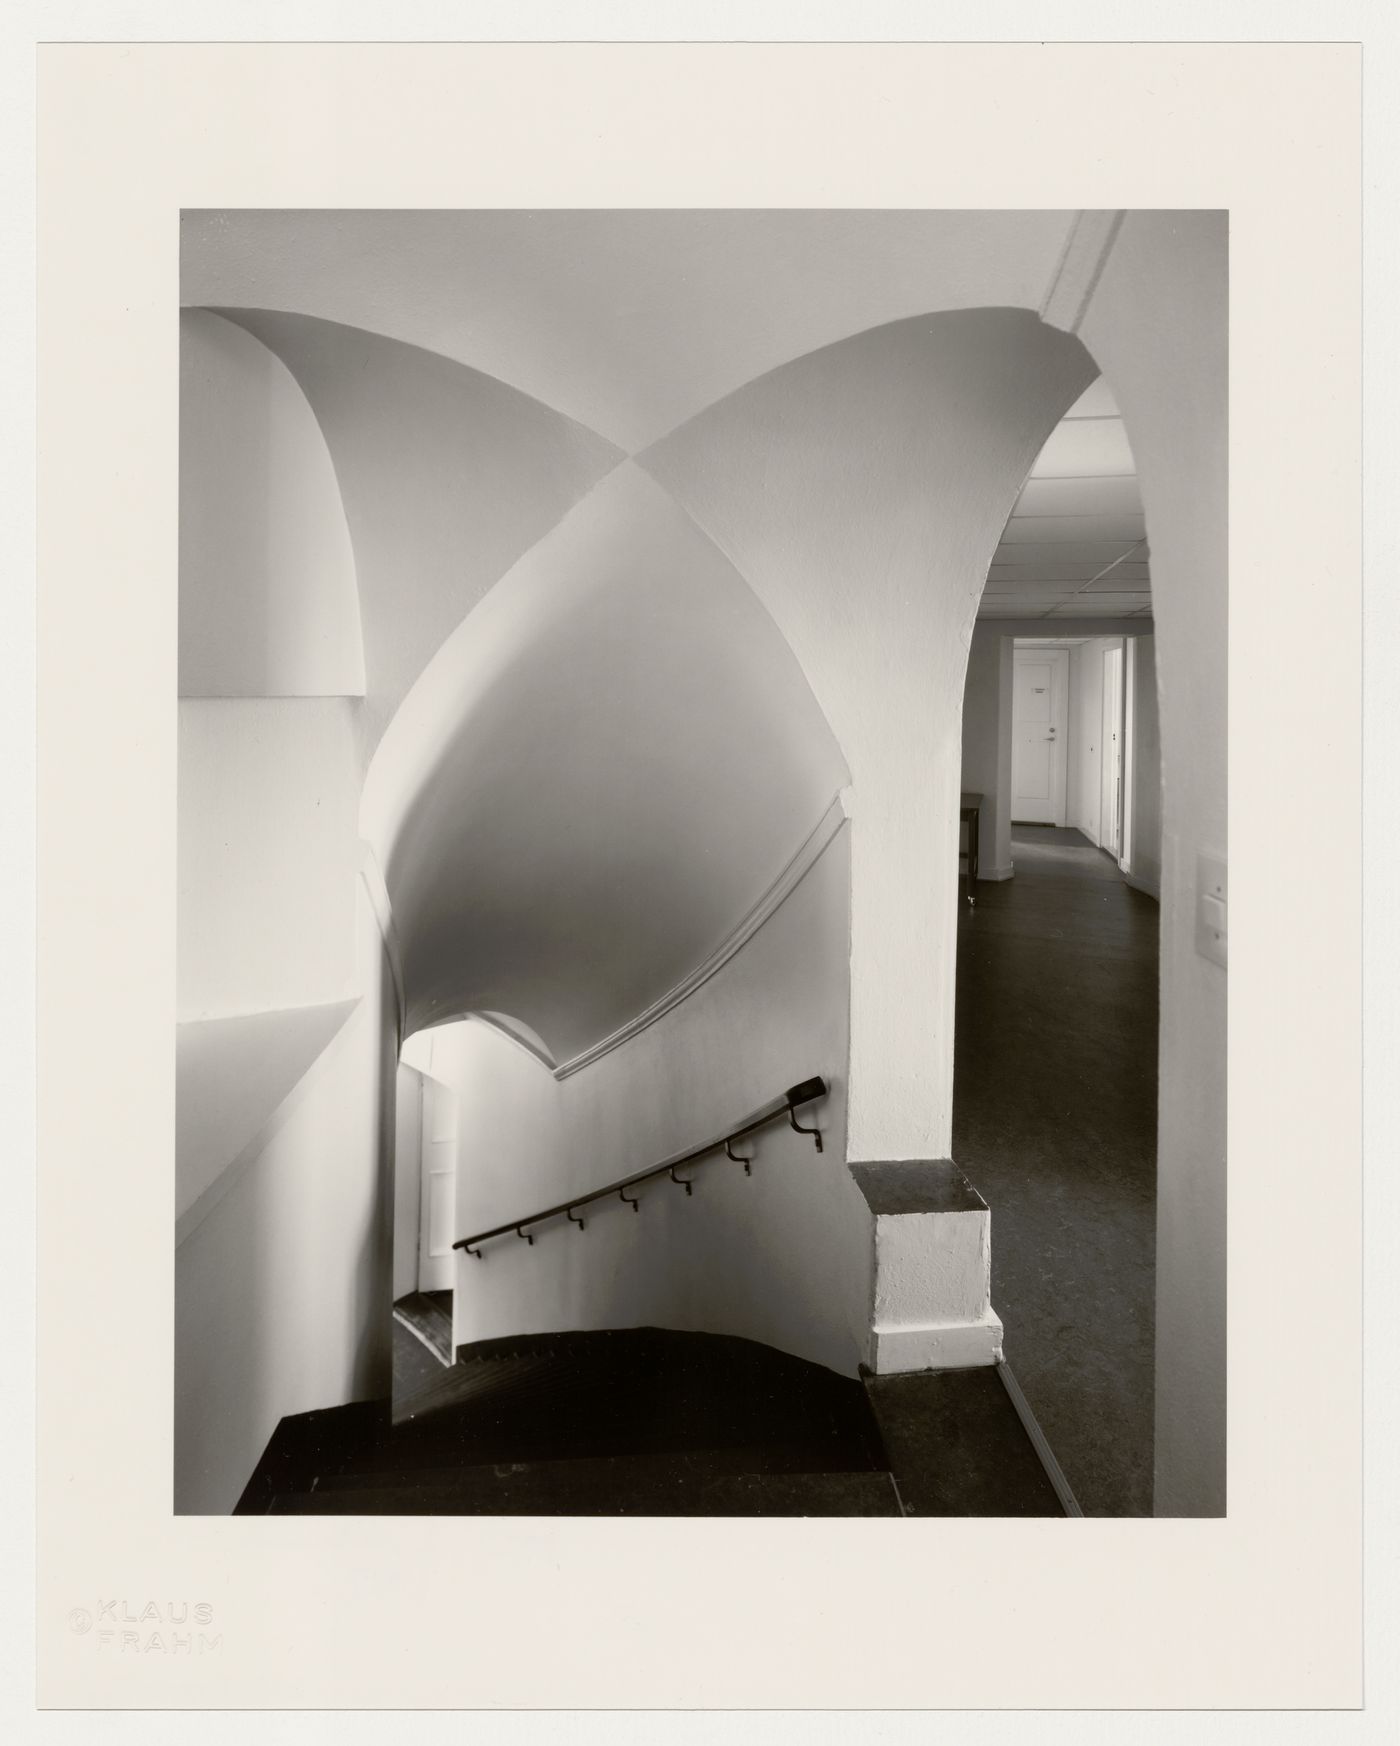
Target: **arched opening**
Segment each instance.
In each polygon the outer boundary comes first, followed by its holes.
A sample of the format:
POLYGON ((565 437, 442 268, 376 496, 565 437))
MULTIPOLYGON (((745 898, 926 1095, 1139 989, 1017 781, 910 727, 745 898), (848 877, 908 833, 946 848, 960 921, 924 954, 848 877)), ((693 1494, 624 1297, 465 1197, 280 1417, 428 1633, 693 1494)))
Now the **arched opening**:
POLYGON ((997 1235, 992 1254, 993 1295, 1006 1330, 1006 1355, 1087 1514, 1152 1514, 1161 780, 1149 542, 1132 444, 1108 383, 1100 376, 1069 406, 1032 465, 993 556, 973 629, 963 699, 953 1153, 991 1205, 997 1235))

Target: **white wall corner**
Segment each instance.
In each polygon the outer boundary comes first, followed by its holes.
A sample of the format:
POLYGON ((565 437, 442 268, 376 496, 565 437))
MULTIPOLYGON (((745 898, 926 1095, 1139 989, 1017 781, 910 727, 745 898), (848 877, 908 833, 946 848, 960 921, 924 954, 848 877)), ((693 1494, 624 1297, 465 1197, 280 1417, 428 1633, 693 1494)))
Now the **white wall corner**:
POLYGON ((360 875, 382 940, 394 987, 398 1019, 399 1038, 401 1043, 407 1019, 401 945, 394 920, 391 902, 383 874, 372 846, 361 839, 360 875))

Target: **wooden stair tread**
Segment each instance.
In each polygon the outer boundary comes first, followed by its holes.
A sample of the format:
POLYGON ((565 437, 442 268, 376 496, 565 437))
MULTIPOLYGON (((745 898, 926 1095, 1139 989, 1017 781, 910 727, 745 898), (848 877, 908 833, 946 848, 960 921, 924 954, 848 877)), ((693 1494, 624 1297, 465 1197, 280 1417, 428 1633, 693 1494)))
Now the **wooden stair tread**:
POLYGON ((452 1484, 321 1490, 276 1496, 270 1513, 316 1515, 430 1515, 471 1514, 660 1516, 673 1515, 897 1516, 902 1512, 887 1472, 839 1472, 686 1476, 639 1475, 619 1461, 612 1473, 564 1483, 557 1469, 540 1475, 528 1470, 481 1477, 479 1471, 452 1484))

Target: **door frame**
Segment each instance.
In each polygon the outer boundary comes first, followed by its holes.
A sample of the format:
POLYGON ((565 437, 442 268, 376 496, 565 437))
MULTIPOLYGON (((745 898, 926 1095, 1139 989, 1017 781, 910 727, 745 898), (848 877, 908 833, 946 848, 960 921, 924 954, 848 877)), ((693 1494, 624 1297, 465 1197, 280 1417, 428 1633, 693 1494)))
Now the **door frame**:
POLYGON ((1121 867, 1123 856, 1126 758, 1124 736, 1126 685, 1126 656, 1124 639, 1118 639, 1116 645, 1102 650, 1102 688, 1101 693, 1099 846, 1112 855, 1121 867), (1110 768, 1116 750, 1117 763, 1116 779, 1110 768), (1115 673, 1115 682, 1110 686, 1110 672, 1115 673))

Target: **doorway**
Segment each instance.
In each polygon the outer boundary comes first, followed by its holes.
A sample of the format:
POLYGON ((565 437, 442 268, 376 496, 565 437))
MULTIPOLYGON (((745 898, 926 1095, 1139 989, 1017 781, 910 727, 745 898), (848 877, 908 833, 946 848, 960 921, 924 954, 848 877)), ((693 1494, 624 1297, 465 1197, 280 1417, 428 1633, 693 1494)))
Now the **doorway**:
POLYGON ((1013 822, 1063 826, 1067 823, 1067 766, 1065 750, 1069 667, 1069 652, 1066 648, 1016 649, 1014 653, 1012 728, 1013 745, 1011 815, 1013 822))
POLYGON ((432 1378, 435 1367, 451 1365, 454 1351, 453 1264, 457 1137, 457 1093, 421 1069, 402 1059, 397 1070, 393 1286, 394 1310, 394 1392, 396 1400, 432 1378))
POLYGON ((418 1286, 421 1292, 451 1291, 454 1284, 454 1260, 457 1114, 457 1095, 449 1086, 427 1075, 422 1075, 422 1180, 418 1286))

